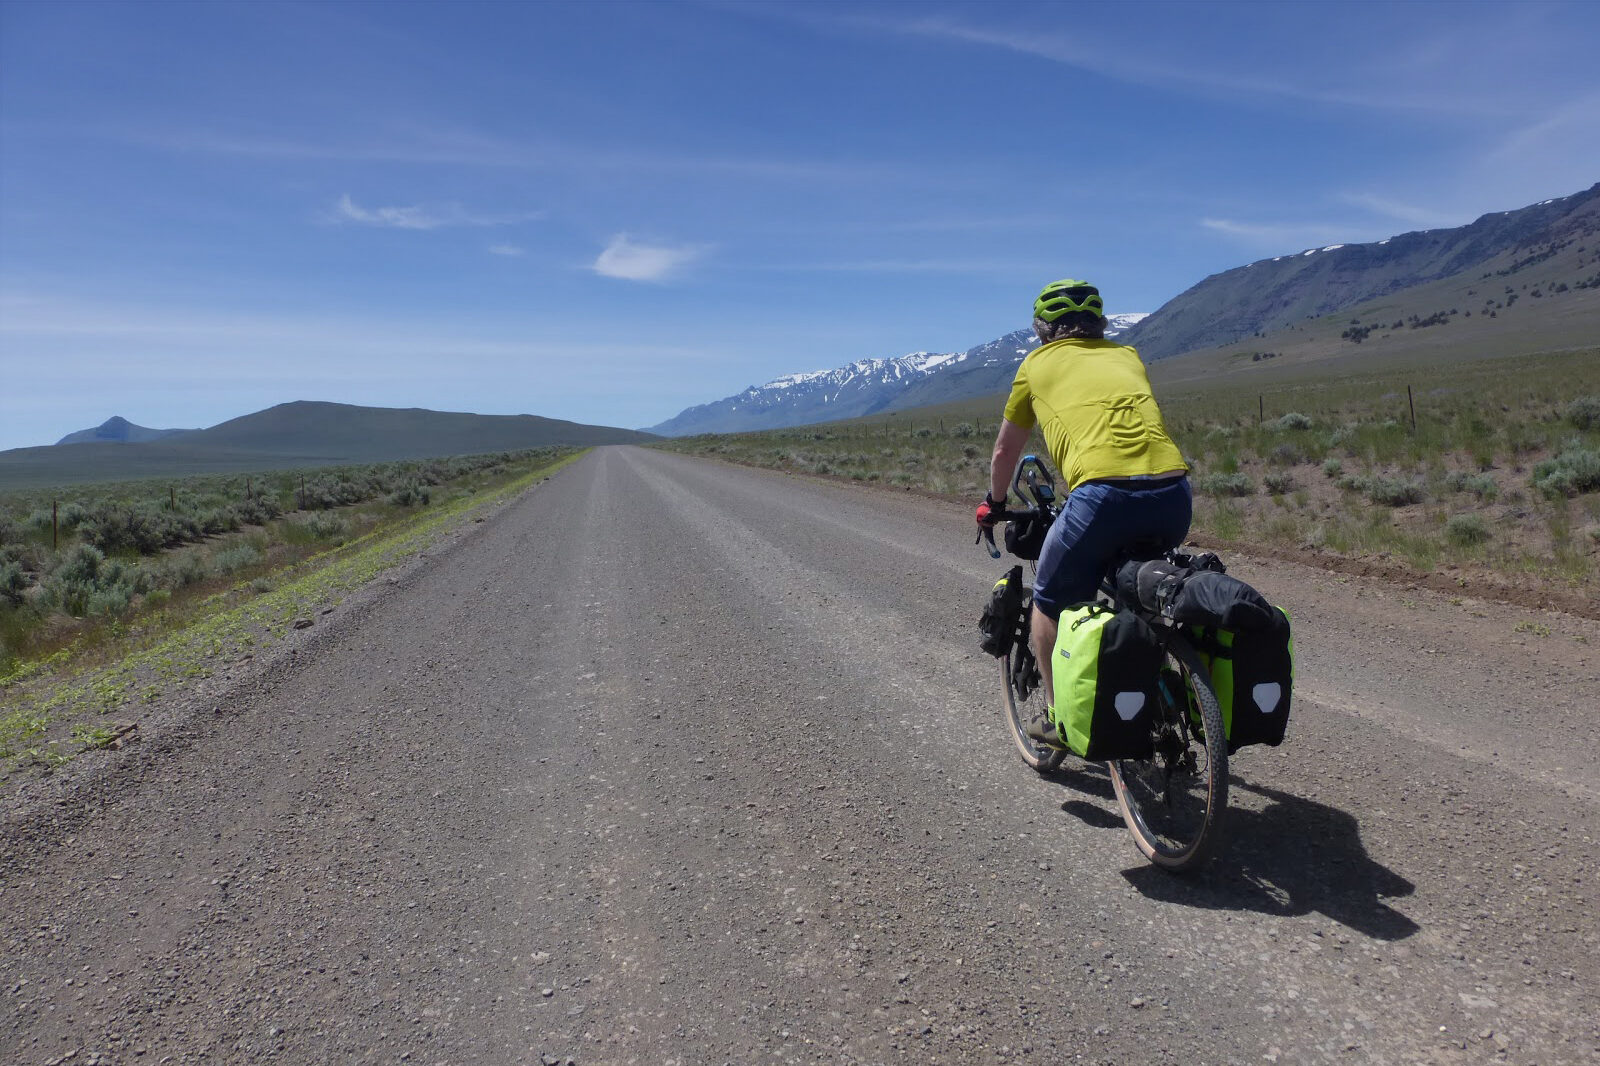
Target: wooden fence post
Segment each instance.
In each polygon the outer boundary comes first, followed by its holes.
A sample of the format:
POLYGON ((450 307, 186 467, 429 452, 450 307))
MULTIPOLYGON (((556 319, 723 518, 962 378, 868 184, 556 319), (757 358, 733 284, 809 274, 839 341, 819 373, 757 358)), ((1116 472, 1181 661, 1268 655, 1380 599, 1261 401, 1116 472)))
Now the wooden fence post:
POLYGON ((1408 406, 1410 413, 1411 428, 1413 435, 1417 432, 1417 427, 1413 395, 1412 394, 1412 387, 1408 384, 1407 388, 1408 406))
POLYGON ((52 551, 58 551, 58 500, 52 499, 52 551))
POLYGON ((1258 425, 1264 423, 1264 394, 1258 396, 1258 425))

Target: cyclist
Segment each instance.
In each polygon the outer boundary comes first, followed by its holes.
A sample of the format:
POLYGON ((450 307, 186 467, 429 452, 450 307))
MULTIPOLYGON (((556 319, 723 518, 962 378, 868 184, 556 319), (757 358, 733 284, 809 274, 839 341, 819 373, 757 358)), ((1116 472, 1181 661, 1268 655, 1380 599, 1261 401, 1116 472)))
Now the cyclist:
MULTIPOLYGON (((993 527, 1033 426, 1041 425, 1050 457, 1069 490, 1060 517, 1049 530, 1039 556, 1033 592, 1032 643, 1047 701, 1053 697, 1051 661, 1059 617, 1064 607, 1093 600, 1103 574, 1121 548, 1137 540, 1158 540, 1163 549, 1181 545, 1192 519, 1192 497, 1184 459, 1167 432, 1137 350, 1104 339, 1104 303, 1096 286, 1069 278, 1046 285, 1034 303, 1033 327, 1041 344, 1024 359, 1017 372, 993 451, 990 488, 975 514, 981 528, 993 527)), ((1045 743, 1060 744, 1048 713, 1028 725, 1028 736, 1045 743)))

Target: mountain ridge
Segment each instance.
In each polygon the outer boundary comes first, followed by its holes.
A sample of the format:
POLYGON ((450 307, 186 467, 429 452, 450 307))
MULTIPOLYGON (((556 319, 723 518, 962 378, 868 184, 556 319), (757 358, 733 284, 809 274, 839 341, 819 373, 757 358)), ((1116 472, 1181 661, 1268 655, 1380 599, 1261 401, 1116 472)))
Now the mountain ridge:
MULTIPOLYGON (((1487 213, 1465 226, 1403 233, 1372 242, 1333 244, 1258 260, 1206 277, 1148 315, 1134 316, 1116 336, 1150 363, 1294 330, 1307 321, 1361 306, 1372 312, 1390 295, 1423 294, 1445 284, 1491 318, 1504 310, 1468 284, 1483 270, 1481 280, 1508 277, 1545 263, 1560 267, 1565 277, 1547 286, 1554 292, 1600 285, 1600 273, 1584 273, 1600 263, 1600 182, 1585 190, 1512 210, 1487 213)), ((690 408, 648 429, 668 436, 777 429, 969 399, 1006 390, 1017 366, 1036 341, 1029 330, 1019 330, 958 354, 913 353, 898 360, 860 361, 835 370, 786 375, 726 398, 690 408), (902 364, 920 359, 917 373, 864 373, 867 364, 902 364)), ((1414 328, 1456 320, 1459 311, 1470 303, 1427 306, 1414 328)), ((1507 289, 1506 309, 1518 298, 1507 289)))
POLYGON ((1553 246, 1600 230, 1600 182, 1585 190, 1514 210, 1487 213, 1466 226, 1406 232, 1373 242, 1336 244, 1258 260, 1207 277, 1168 302, 1125 334, 1125 342, 1138 348, 1147 362, 1231 343, 1412 288, 1461 275, 1511 251, 1553 246))
MULTIPOLYGON (((859 360, 835 369, 784 375, 726 398, 686 409, 673 418, 648 428, 648 432, 669 436, 777 428, 897 410, 940 401, 941 382, 952 380, 971 381, 975 375, 1009 381, 1016 365, 1038 342, 1030 329, 1022 329, 962 352, 941 353, 917 352, 896 358, 859 360)), ((1144 312, 1109 315, 1107 336, 1115 336, 1144 317, 1144 312)))

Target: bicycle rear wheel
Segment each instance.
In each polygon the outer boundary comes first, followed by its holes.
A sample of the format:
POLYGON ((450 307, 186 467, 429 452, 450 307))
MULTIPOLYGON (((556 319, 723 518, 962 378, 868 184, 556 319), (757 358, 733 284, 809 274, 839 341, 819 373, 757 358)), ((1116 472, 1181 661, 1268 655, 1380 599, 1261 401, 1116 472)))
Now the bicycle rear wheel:
POLYGON ((1227 749, 1221 709, 1206 669, 1189 643, 1175 633, 1169 641, 1160 685, 1154 753, 1146 759, 1113 761, 1107 765, 1121 812, 1141 851, 1156 865, 1172 871, 1190 870, 1202 864, 1216 847, 1222 833, 1228 786, 1227 749))
POLYGON ((998 660, 1003 691, 1004 708, 1011 735, 1024 762, 1039 773, 1052 772, 1061 762, 1066 754, 1064 750, 1041 744, 1027 736, 1025 729, 1035 716, 1045 714, 1047 700, 1039 690, 1041 678, 1036 661, 1028 642, 1028 626, 1024 623, 1021 635, 1009 653, 998 660))

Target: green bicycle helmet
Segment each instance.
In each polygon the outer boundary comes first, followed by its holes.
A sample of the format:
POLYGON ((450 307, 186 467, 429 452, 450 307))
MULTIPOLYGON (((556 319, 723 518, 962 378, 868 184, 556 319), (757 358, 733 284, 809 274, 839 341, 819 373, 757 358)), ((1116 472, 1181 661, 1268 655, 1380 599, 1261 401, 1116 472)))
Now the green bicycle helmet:
POLYGON ((1068 312, 1089 312, 1104 318, 1104 304, 1097 288, 1085 281, 1073 279, 1053 281, 1044 287, 1034 304, 1034 316, 1048 322, 1054 322, 1068 312))

